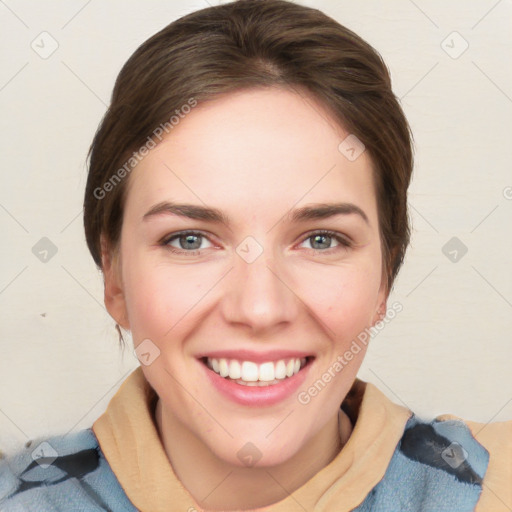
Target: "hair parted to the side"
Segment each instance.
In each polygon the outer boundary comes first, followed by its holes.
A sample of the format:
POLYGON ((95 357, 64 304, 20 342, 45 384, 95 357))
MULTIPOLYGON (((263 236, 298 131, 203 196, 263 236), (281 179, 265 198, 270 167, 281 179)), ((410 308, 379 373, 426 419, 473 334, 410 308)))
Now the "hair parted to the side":
POLYGON ((304 91, 325 107, 346 131, 357 136, 364 144, 374 166, 380 232, 388 290, 390 290, 403 261, 410 236, 407 202, 407 193, 413 166, 412 134, 400 104, 392 91, 389 73, 380 55, 360 37, 320 11, 283 0, 239 0, 193 12, 171 23, 142 44, 123 66, 116 80, 110 105, 95 135, 89 151, 89 171, 84 198, 84 224, 87 244, 96 264, 101 268, 101 238, 102 234, 112 252, 117 250, 123 218, 123 211, 129 175, 126 163, 149 139, 159 142, 154 136, 156 127, 163 125, 192 99, 198 104, 221 94, 257 87, 281 87, 295 92, 304 91))

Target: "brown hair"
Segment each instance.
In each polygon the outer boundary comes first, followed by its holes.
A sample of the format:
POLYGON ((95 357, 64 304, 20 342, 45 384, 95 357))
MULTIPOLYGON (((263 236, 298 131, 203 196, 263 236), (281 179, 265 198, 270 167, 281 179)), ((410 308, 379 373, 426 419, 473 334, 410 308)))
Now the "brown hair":
POLYGON ((144 42, 127 61, 117 77, 110 105, 95 135, 89 151, 89 172, 84 199, 84 224, 87 243, 96 264, 101 268, 101 234, 105 236, 110 250, 116 252, 120 236, 129 170, 136 164, 137 150, 151 142, 156 146, 156 127, 173 128, 168 121, 186 105, 212 99, 217 95, 250 88, 271 86, 305 91, 327 108, 340 125, 363 142, 373 162, 384 266, 387 276, 387 286, 390 291, 403 259, 410 235, 407 207, 407 193, 413 166, 412 138, 407 120, 392 90, 389 73, 380 55, 367 43, 354 33, 320 11, 283 0, 240 0, 196 11, 173 22, 144 42))

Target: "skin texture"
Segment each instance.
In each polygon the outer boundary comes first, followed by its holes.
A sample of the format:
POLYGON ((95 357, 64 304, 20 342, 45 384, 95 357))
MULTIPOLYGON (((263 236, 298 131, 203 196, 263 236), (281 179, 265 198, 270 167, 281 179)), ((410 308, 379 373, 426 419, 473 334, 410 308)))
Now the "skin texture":
MULTIPOLYGON (((236 404, 218 393, 208 380, 196 356, 203 351, 239 348, 260 351, 291 348, 315 355, 305 384, 298 391, 304 391, 319 379, 348 348, 357 335, 380 319, 386 307, 387 292, 384 281, 372 163, 366 151, 350 162, 337 148, 347 134, 312 97, 276 88, 249 90, 223 96, 195 107, 131 173, 117 260, 104 251, 105 303, 114 320, 132 333, 135 346, 148 338, 161 352, 150 365, 142 366, 146 378, 159 396, 155 419, 165 450, 179 479, 201 507, 212 510, 262 507, 281 500, 308 480, 335 457, 341 448, 337 413, 365 356, 366 346, 307 404, 299 403, 297 393, 275 405, 255 408, 236 404), (229 227, 162 213, 143 220, 144 214, 163 200, 219 208, 232 220, 229 227), (369 223, 356 213, 297 223, 287 221, 288 211, 308 204, 350 202, 365 212, 369 223), (206 236, 196 240, 202 252, 188 248, 187 240, 176 238, 168 244, 187 254, 174 254, 160 240, 183 229, 199 231, 206 236), (253 263, 247 263, 235 250, 247 236, 253 237, 264 251, 253 263), (236 454, 248 441, 257 447, 262 456, 254 467, 246 467, 236 454), (326 228, 350 239, 353 246, 347 248, 334 238, 317 240, 308 233, 326 228)), ((345 439, 351 433, 349 424, 342 422, 345 439)))

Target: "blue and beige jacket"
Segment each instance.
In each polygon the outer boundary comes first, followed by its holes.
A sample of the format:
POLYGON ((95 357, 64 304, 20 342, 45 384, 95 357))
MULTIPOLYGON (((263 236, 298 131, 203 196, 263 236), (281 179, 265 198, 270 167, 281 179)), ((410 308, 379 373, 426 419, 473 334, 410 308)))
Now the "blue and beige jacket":
MULTIPOLYGON (((512 511, 512 421, 488 424, 469 422, 447 415, 430 420, 420 419, 408 409, 392 402, 372 384, 356 379, 341 407, 354 426, 350 437, 334 460, 298 489, 275 504, 258 510, 282 512, 300 511, 365 512, 508 512, 512 511)), ((146 381, 139 367, 125 381, 102 416, 88 429, 64 435, 32 440, 23 449, 0 461, 0 512, 37 511, 74 511, 151 512, 170 511, 193 512, 208 509, 208 502, 197 503, 183 486, 174 472, 158 436, 154 418, 155 394, 146 381)))

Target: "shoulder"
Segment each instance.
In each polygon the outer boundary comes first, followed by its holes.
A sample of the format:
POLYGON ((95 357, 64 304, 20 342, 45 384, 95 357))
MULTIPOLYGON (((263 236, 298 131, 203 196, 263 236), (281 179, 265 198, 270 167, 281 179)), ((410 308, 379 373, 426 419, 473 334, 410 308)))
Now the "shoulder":
POLYGON ((480 512, 509 512, 512 508, 512 421, 488 423, 483 423, 464 420, 452 415, 444 415, 437 418, 441 421, 465 422, 475 440, 486 449, 489 455, 488 467, 483 480, 483 488, 481 496, 475 511, 480 512))
POLYGON ((21 510, 58 510, 69 509, 94 511, 115 510, 135 510, 126 497, 110 468, 100 449, 96 437, 90 428, 70 434, 36 439, 26 444, 25 448, 0 461, 0 510, 7 512, 21 510))
POLYGON ((446 415, 430 420, 422 419, 413 414, 405 426, 403 433, 384 476, 357 510, 362 512, 373 510, 414 511, 435 510, 439 512, 470 511, 489 512, 509 511, 512 504, 510 493, 512 488, 512 462, 511 442, 512 422, 484 425, 465 421, 454 416, 446 415), (498 501, 492 499, 491 494, 497 494, 502 506, 495 506, 498 501), (489 429, 484 436, 485 427, 489 429))

